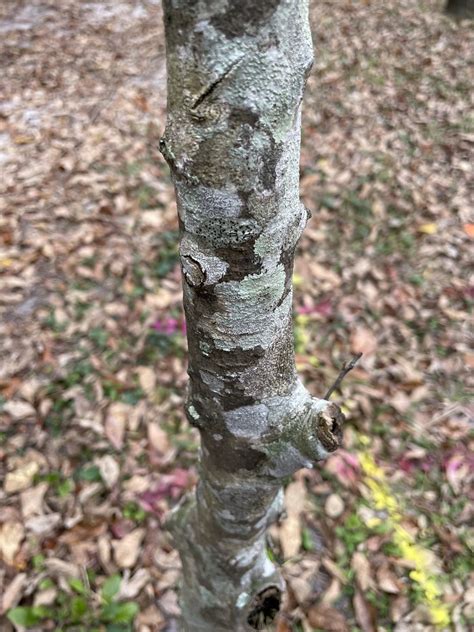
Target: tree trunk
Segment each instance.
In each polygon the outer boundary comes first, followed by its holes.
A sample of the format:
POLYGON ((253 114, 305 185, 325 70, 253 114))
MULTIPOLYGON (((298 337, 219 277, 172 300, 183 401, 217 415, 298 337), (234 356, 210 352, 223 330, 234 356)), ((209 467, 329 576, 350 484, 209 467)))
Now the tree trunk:
POLYGON ((474 0, 448 0, 446 7, 446 12, 452 15, 463 18, 474 18, 474 0))
POLYGON ((193 632, 224 632, 260 629, 277 614, 283 585, 279 574, 267 555, 265 531, 282 510, 282 481, 301 467, 309 467, 339 446, 343 416, 335 404, 311 396, 297 376, 294 361, 292 318, 292 275, 295 247, 308 218, 299 198, 300 105, 313 54, 306 0, 164 0, 168 77, 168 120, 160 147, 171 169, 175 185, 180 225, 180 249, 188 336, 190 385, 186 408, 188 419, 201 431, 200 479, 195 496, 182 504, 169 521, 184 565, 181 598, 184 631, 193 632))

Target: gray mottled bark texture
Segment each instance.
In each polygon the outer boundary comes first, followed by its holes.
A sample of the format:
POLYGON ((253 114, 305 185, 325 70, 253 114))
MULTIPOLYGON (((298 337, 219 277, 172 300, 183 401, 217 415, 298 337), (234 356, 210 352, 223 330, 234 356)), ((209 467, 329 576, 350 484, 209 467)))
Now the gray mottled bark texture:
POLYGON ((265 535, 268 525, 278 517, 282 506, 282 480, 300 468, 310 466, 338 447, 343 416, 336 405, 311 396, 298 378, 294 362, 292 319, 292 273, 295 248, 308 218, 299 196, 300 106, 313 55, 306 0, 164 0, 168 77, 168 118, 161 149, 170 166, 175 185, 181 233, 180 248, 188 335, 190 388, 186 407, 189 421, 201 431, 201 476, 195 496, 180 506, 170 521, 183 563, 182 591, 183 629, 192 632, 259 630, 276 614, 283 585, 279 574, 267 555, 265 535))

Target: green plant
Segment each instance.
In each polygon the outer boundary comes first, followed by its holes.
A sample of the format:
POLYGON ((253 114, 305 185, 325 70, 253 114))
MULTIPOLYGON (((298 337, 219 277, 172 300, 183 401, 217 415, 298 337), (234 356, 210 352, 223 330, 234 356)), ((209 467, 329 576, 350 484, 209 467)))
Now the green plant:
POLYGON ((8 619, 14 624, 28 629, 51 621, 56 624, 55 631, 88 632, 103 630, 107 632, 131 632, 134 619, 139 610, 138 605, 133 601, 121 602, 117 600, 122 578, 116 574, 106 579, 99 592, 99 599, 92 599, 92 592, 88 582, 86 583, 77 578, 71 578, 69 582, 70 587, 73 592, 72 596, 63 591, 59 592, 54 604, 50 606, 20 606, 9 610, 7 614, 8 619))
POLYGON ((124 505, 122 512, 124 518, 140 523, 146 519, 147 514, 145 510, 135 502, 129 501, 124 505))
POLYGON ((356 513, 352 513, 345 521, 343 525, 336 527, 336 534, 345 546, 346 550, 349 555, 353 553, 359 544, 365 541, 369 535, 369 531, 368 529, 360 517, 356 513))

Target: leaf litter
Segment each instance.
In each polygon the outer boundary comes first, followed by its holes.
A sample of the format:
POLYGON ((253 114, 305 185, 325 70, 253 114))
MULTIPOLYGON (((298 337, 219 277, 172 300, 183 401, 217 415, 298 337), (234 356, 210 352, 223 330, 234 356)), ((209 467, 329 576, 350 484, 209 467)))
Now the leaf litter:
MULTIPOLYGON (((175 629, 180 564, 163 524, 168 510, 196 483, 197 435, 185 422, 182 404, 186 381, 185 332, 177 254, 177 220, 170 177, 157 148, 165 122, 166 80, 161 8, 157 0, 87 2, 35 0, 6 0, 0 8, 2 63, 0 121, 1 202, 0 208, 0 630, 135 629, 144 632, 175 629)), ((315 469, 301 471, 287 488, 287 516, 269 532, 269 554, 282 564, 289 588, 284 610, 276 624, 278 632, 320 630, 468 630, 474 619, 472 509, 472 302, 474 298, 472 166, 474 134, 472 104, 474 32, 471 23, 446 19, 439 1, 324 0, 310 5, 316 56, 305 99, 301 175, 302 201, 314 213, 300 244, 295 269, 295 339, 298 368, 312 393, 322 396, 353 352, 365 354, 334 396, 342 402, 347 419, 343 449, 315 469), (367 463, 383 474, 383 487, 371 484, 367 463)))

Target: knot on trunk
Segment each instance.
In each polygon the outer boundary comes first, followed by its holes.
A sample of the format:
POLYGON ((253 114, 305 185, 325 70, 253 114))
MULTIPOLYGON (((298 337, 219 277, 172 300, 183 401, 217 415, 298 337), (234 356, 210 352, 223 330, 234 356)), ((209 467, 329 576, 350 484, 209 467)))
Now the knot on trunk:
POLYGON ((255 447, 263 450, 268 458, 263 467, 267 474, 277 478, 284 478, 302 467, 313 467, 314 463, 325 459, 341 445, 343 424, 345 419, 340 407, 330 401, 313 397, 299 380, 292 391, 286 398, 276 398, 264 401, 268 411, 268 425, 272 430, 263 436, 260 447, 256 443, 255 447))
POLYGON ((325 449, 329 452, 333 452, 341 445, 342 439, 342 431, 345 418, 339 406, 332 402, 327 402, 327 406, 318 413, 317 418, 316 433, 319 440, 325 449))

